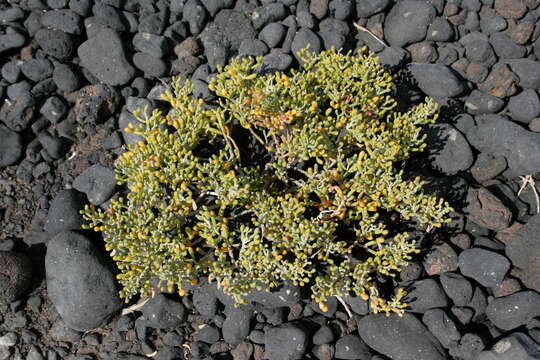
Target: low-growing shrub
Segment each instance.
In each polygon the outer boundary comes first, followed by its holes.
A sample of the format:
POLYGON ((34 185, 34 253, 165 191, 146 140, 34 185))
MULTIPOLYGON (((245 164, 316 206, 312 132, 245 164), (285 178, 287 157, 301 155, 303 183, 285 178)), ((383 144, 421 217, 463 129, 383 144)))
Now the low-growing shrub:
POLYGON ((418 249, 414 240, 398 225, 410 222, 427 227, 440 227, 451 210, 447 203, 423 192, 421 178, 405 181, 400 165, 413 153, 425 148, 420 125, 435 122, 437 105, 430 99, 405 113, 395 113, 396 101, 391 97, 392 79, 366 49, 344 55, 332 49, 315 55, 307 51, 299 53, 305 63, 302 70, 261 75, 262 58, 236 60, 219 72, 208 86, 218 99, 208 105, 192 96, 193 85, 188 81, 173 78, 172 89, 162 96, 172 106, 166 115, 156 109, 148 116, 137 115, 139 123, 126 129, 145 138, 118 158, 116 165, 117 180, 128 187, 127 197, 112 200, 107 211, 88 206, 83 212, 90 228, 103 232, 106 245, 121 271, 118 278, 123 287, 121 296, 128 300, 137 293, 148 294, 156 277, 160 286, 177 287, 180 294, 184 295, 186 282, 195 284, 201 276, 206 276, 241 304, 253 289, 271 289, 286 281, 309 288, 312 297, 324 308, 328 296, 356 295, 370 301, 372 312, 402 312, 404 291, 400 289, 387 296, 379 294, 378 278, 395 276, 418 249))

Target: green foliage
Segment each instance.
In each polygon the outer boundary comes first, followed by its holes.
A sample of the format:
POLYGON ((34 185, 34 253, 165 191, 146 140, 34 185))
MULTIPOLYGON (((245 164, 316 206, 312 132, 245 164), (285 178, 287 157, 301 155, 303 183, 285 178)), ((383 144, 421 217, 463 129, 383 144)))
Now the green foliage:
POLYGON ((388 220, 392 213, 402 222, 411 221, 431 227, 440 227, 451 210, 447 203, 423 192, 421 179, 405 181, 399 163, 425 147, 420 125, 435 122, 436 105, 430 99, 406 113, 395 113, 396 101, 391 97, 392 77, 382 69, 372 54, 363 49, 354 54, 343 55, 333 50, 314 55, 306 51, 300 52, 306 64, 301 72, 257 75, 262 59, 234 61, 214 78, 209 87, 219 98, 212 107, 191 96, 192 84, 173 78, 173 90, 162 97, 172 105, 166 116, 157 111, 127 130, 142 136, 146 140, 132 147, 117 160, 116 171, 119 184, 128 184, 128 197, 112 200, 108 211, 89 206, 82 212, 92 229, 103 232, 107 247, 121 271, 118 277, 123 287, 121 296, 128 299, 138 293, 148 294, 152 287, 151 278, 158 277, 162 286, 177 285, 182 295, 185 282, 196 283, 199 276, 207 276, 241 303, 252 289, 270 289, 285 280, 310 288, 313 297, 324 308, 326 297, 353 294, 369 299, 373 312, 402 312, 404 291, 400 288, 390 299, 380 296, 374 279, 378 276, 395 276, 417 250, 415 242, 388 220), (231 135, 233 124, 240 124, 267 150, 271 161, 251 166, 244 165, 239 147, 231 135), (214 149, 210 156, 201 156, 202 144, 214 149))

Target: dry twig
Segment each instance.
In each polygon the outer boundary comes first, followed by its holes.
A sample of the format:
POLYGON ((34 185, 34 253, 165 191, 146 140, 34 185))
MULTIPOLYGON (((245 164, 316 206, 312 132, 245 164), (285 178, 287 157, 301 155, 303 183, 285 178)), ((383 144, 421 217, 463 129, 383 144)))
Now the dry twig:
POLYGON ((371 31, 365 27, 362 26, 354 22, 353 21, 353 25, 358 29, 362 31, 366 32, 371 35, 371 36, 385 47, 388 47, 388 45, 381 39, 377 36, 371 31))

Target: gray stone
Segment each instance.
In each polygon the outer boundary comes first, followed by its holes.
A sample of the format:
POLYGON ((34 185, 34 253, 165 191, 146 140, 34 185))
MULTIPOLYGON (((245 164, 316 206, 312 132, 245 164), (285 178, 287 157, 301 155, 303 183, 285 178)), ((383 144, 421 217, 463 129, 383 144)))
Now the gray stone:
POLYGON ((365 316, 358 323, 358 328, 360 336, 367 345, 374 350, 392 359, 399 360, 447 360, 446 352, 438 341, 414 315, 406 313, 401 317, 396 314, 386 316, 382 314, 370 315, 365 316))
POLYGON ((122 40, 114 30, 110 29, 103 29, 93 37, 89 39, 79 46, 78 51, 78 55, 81 60, 81 65, 87 69, 101 81, 112 86, 119 85, 124 85, 130 81, 134 76, 135 70, 127 60, 124 52, 122 40))
POLYGON ((69 231, 58 233, 48 244, 45 261, 47 288, 48 295, 56 309, 64 321, 70 328, 81 331, 88 331, 103 325, 105 321, 122 308, 123 303, 118 296, 119 287, 112 270, 112 262, 99 248, 83 235, 69 231))
POLYGON ((407 66, 416 81, 417 81, 419 87, 425 94, 434 98, 440 98, 453 97, 461 94, 465 89, 463 82, 449 67, 441 64, 428 64, 412 63, 407 66))
POLYGON ((402 47, 425 39, 428 27, 435 17, 436 11, 430 3, 421 1, 405 0, 397 3, 391 9, 386 18, 384 25, 384 30, 385 38, 391 46, 402 47))
POLYGON ((523 325, 527 325, 532 319, 540 315, 540 294, 533 291, 520 291, 504 297, 494 298, 488 305, 486 309, 486 313, 490 321, 499 328, 506 331, 512 330, 523 325))
POLYGON ((521 332, 517 332, 511 334, 508 336, 501 339, 495 344, 491 350, 481 352, 475 360, 535 360, 540 358, 540 345, 528 336, 521 332))
POLYGON ((16 163, 20 158, 23 152, 23 144, 21 136, 0 123, 0 168, 12 165, 16 163))
POLYGON ((459 256, 459 267, 462 274, 475 280, 483 286, 495 288, 500 286, 506 274, 510 268, 510 263, 507 258, 495 252, 479 248, 473 248, 462 251, 459 256))
POLYGON ((75 179, 73 183, 73 188, 83 193, 85 193, 90 203, 94 205, 101 205, 113 195, 116 189, 116 180, 114 171, 101 165, 97 164, 88 168, 75 179))

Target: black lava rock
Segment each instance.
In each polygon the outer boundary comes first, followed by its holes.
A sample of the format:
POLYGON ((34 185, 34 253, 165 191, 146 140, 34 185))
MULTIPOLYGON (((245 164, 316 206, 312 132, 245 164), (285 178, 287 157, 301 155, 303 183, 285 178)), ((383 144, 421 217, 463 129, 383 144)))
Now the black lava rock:
POLYGON ((526 89, 540 89, 540 62, 527 59, 516 59, 512 60, 508 60, 507 62, 511 69, 519 78, 518 85, 526 89))
POLYGON ((540 315, 540 294, 533 291, 522 291, 503 297, 493 299, 488 305, 486 309, 486 313, 489 319, 494 325, 503 330, 508 331, 529 323, 534 318, 540 315))
POLYGON ((247 337, 251 329, 251 320, 253 316, 253 310, 247 307, 236 308, 233 306, 227 306, 226 311, 226 318, 222 327, 222 331, 223 339, 228 343, 232 345, 238 345, 247 337))
POLYGON ((0 54, 16 49, 21 48, 25 44, 26 40, 25 36, 16 32, 11 33, 7 33, 0 36, 0 54))
POLYGON ((498 32, 500 33, 495 33, 490 36, 490 43, 498 57, 504 59, 518 59, 522 57, 526 54, 526 48, 523 46, 514 43, 510 37, 506 33, 498 32))
POLYGON ((521 332, 515 332, 501 339, 495 344, 491 350, 487 351, 483 351, 477 355, 476 360, 500 360, 513 359, 533 360, 537 358, 540 353, 540 345, 529 336, 521 332))
POLYGON ((72 69, 69 65, 63 64, 56 64, 53 73, 53 79, 58 89, 65 92, 71 92, 77 90, 81 85, 80 80, 76 73, 72 69))
POLYGON ((261 66, 260 73, 269 73, 277 71, 285 71, 291 66, 293 61, 293 57, 280 51, 272 51, 263 57, 263 61, 261 66))
POLYGON ((11 165, 15 164, 20 158, 23 152, 24 146, 22 141, 22 137, 17 133, 11 130, 2 124, 0 124, 0 168, 11 165))
POLYGON ((385 18, 384 29, 385 38, 391 46, 402 47, 425 39, 428 27, 437 14, 431 3, 409 0, 397 2, 392 8, 385 18))
POLYGON ((260 40, 264 41, 269 48, 273 48, 278 46, 283 40, 287 32, 287 28, 283 25, 279 23, 270 23, 263 28, 260 32, 258 36, 260 40))
POLYGON ((186 313, 185 308, 182 303, 171 299, 163 294, 158 294, 151 298, 144 306, 142 310, 147 326, 158 329, 164 329, 175 328, 180 326, 185 319, 186 313))
POLYGON ((52 235, 55 235, 61 231, 72 230, 79 230, 83 223, 82 215, 78 212, 83 209, 86 202, 86 199, 85 195, 75 190, 63 190, 54 197, 51 203, 44 228, 45 231, 52 235))
POLYGON ((335 336, 332 330, 329 326, 323 325, 317 330, 313 336, 312 340, 313 344, 318 345, 333 343, 335 340, 335 336))
POLYGON ((52 75, 53 70, 53 66, 49 60, 43 59, 31 59, 24 62, 21 66, 21 70, 24 75, 30 80, 35 81, 33 82, 38 82, 52 75))
POLYGON ((459 254, 459 267, 462 274, 475 280, 483 286, 495 288, 500 286, 506 274, 510 268, 510 263, 506 257, 491 251, 479 248, 475 248, 465 250, 459 254))
POLYGON ((455 305, 460 306, 467 306, 471 300, 473 295, 473 287, 469 280, 461 275, 456 273, 447 272, 440 274, 440 281, 442 286, 449 298, 453 301, 455 305))
POLYGON ((25 254, 5 251, 0 251, 0 303, 9 303, 15 301, 26 292, 29 288, 32 276, 32 265, 30 259, 25 254))
POLYGON ((371 352, 367 345, 356 335, 345 335, 336 342, 335 347, 335 352, 334 356, 338 359, 369 359, 371 356, 371 352))
POLYGON ((457 344, 461 337, 461 335, 457 329, 455 324, 443 309, 432 309, 423 314, 422 321, 433 335, 438 339, 442 346, 448 349, 453 345, 457 344))
POLYGON ((33 118, 35 109, 35 102, 33 98, 25 96, 18 98, 14 101, 5 101, 0 109, 0 120, 4 122, 5 125, 13 131, 20 132, 27 128, 33 118))
POLYGON ((467 110, 467 112, 473 115, 495 113, 502 109, 505 103, 502 99, 475 89, 470 93, 465 102, 465 106, 467 110))
POLYGON ((77 13, 73 11, 68 9, 58 10, 48 11, 44 13, 41 17, 41 22, 44 27, 60 30, 64 32, 76 35, 80 35, 82 32, 82 24, 81 17, 77 13))
POLYGON ((271 327, 266 329, 265 334, 265 350, 266 358, 270 360, 278 360, 287 359, 289 360, 302 359, 305 352, 306 352, 309 338, 307 332, 300 327, 292 323, 287 323, 278 327, 271 327))
POLYGON ((56 137, 49 134, 48 131, 43 131, 39 134, 38 139, 39 141, 43 147, 43 148, 47 153, 49 155, 54 159, 58 159, 64 156, 68 151, 70 146, 70 142, 68 139, 61 137, 56 137))
POLYGON ((448 306, 448 300, 441 286, 436 280, 428 278, 429 279, 417 280, 411 285, 407 291, 408 293, 406 297, 409 305, 407 309, 409 311, 419 313, 424 313, 428 310, 434 308, 444 307, 448 306))
POLYGON ((518 276, 525 286, 540 292, 540 280, 538 276, 540 269, 540 260, 537 255, 540 250, 540 245, 536 239, 536 235, 540 230, 540 215, 536 214, 527 221, 527 223, 510 236, 506 244, 505 251, 507 256, 511 261, 513 266, 519 268, 518 276))
POLYGON ((40 109, 40 113, 49 121, 54 124, 58 123, 64 116, 68 110, 67 107, 61 99, 56 96, 48 98, 40 109))
POLYGON ((474 159, 472 151, 466 139, 459 131, 449 124, 434 124, 426 127, 428 136, 427 141, 428 147, 428 155, 434 168, 442 172, 447 175, 454 175, 461 171, 467 170, 473 163, 474 159))
POLYGON ((461 94, 465 89, 463 82, 459 78, 451 69, 444 65, 440 64, 427 64, 413 63, 408 65, 408 68, 416 81, 418 82, 418 86, 425 94, 434 98, 440 98, 453 97, 461 94))
POLYGON ((204 325, 194 336, 195 340, 198 341, 204 342, 208 344, 214 344, 218 342, 221 337, 219 329, 213 326, 209 325, 204 325))
POLYGON ((263 41, 256 39, 244 39, 241 43, 237 53, 241 56, 254 56, 252 57, 264 56, 269 50, 265 43, 263 41))
POLYGON ((45 261, 47 284, 47 293, 52 302, 66 324, 71 328, 81 331, 86 331, 94 329, 100 326, 111 316, 123 307, 123 303, 118 296, 119 288, 112 270, 111 261, 91 241, 81 234, 69 231, 63 231, 56 236, 48 243, 45 261))
POLYGON ((251 18, 255 29, 260 29, 266 25, 270 23, 282 20, 287 16, 287 12, 285 6, 281 3, 271 3, 264 6, 258 8, 253 11, 251 18))
POLYGON ((218 302, 216 292, 216 288, 215 284, 210 284, 204 283, 198 286, 197 286, 193 293, 193 304, 196 310, 203 316, 212 317, 216 314, 217 310, 218 302))
POLYGON ((60 60, 65 60, 69 59, 73 55, 74 49, 74 43, 72 37, 68 34, 60 30, 43 28, 38 30, 35 36, 35 40, 45 53, 60 60))
POLYGON ((158 57, 143 52, 139 52, 134 54, 133 59, 133 64, 139 69, 144 72, 146 78, 150 78, 159 77, 165 75, 169 69, 168 65, 165 61, 158 57))
POLYGON ((124 52, 122 40, 114 30, 108 29, 104 29, 78 47, 78 54, 81 60, 81 65, 87 69, 102 82, 111 85, 123 85, 129 82, 133 78, 135 70, 127 60, 124 52))
POLYGON ((161 58, 166 55, 169 50, 169 45, 167 40, 165 37, 149 33, 139 32, 134 36, 132 41, 135 48, 140 51, 155 56, 153 57, 161 58))
POLYGON ((368 18, 375 14, 380 12, 387 8, 390 3, 390 0, 371 0, 367 1, 356 1, 356 12, 359 18, 368 18))
POLYGON ((471 145, 475 147, 479 151, 488 153, 492 155, 499 155, 505 157, 508 162, 508 167, 514 172, 518 174, 534 174, 540 171, 540 151, 540 134, 528 131, 522 127, 508 120, 504 116, 498 115, 481 115, 476 117, 476 126, 472 128, 467 135, 467 139, 471 145), (528 154, 524 157, 522 154, 528 154))
POLYGON ((285 283, 278 287, 274 288, 269 291, 264 290, 258 290, 254 289, 250 294, 246 296, 246 299, 251 302, 255 302, 263 305, 268 308, 272 308, 292 306, 300 301, 301 297, 300 288, 289 283, 285 283))
POLYGON ((387 316, 381 314, 364 316, 358 323, 358 328, 360 336, 367 345, 374 350, 392 359, 442 360, 447 359, 444 349, 438 341, 413 314, 406 313, 401 317, 395 314, 387 316))
POLYGON ((73 182, 73 188, 83 193, 87 196, 89 202, 94 205, 101 205, 113 195, 116 189, 116 180, 114 171, 108 168, 98 164, 97 164, 90 167, 80 174, 73 182))
POLYGON ((308 51, 317 54, 321 52, 323 45, 321 39, 314 32, 306 28, 302 28, 297 31, 291 46, 291 50, 293 54, 299 63, 302 63, 302 60, 298 57, 297 52, 309 45, 308 51))
POLYGON ((190 31, 193 35, 198 35, 202 30, 207 18, 207 12, 205 8, 202 3, 198 0, 188 0, 183 8, 183 20, 189 23, 190 31))
POLYGON ((533 89, 528 89, 518 94, 513 96, 509 99, 508 106, 512 119, 515 120, 526 123, 530 123, 532 120, 540 115, 540 100, 538 94, 533 89))

